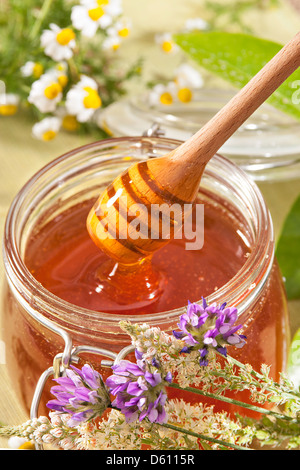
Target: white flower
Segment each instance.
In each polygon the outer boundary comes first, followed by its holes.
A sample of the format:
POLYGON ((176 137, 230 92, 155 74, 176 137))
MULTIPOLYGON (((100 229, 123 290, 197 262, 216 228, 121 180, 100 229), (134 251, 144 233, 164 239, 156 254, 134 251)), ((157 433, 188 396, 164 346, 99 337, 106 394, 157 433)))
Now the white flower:
POLYGON ((196 31, 204 31, 209 29, 209 25, 206 21, 201 18, 190 18, 192 19, 188 19, 185 24, 185 30, 189 32, 196 31))
POLYGON ((20 99, 19 99, 18 95, 17 95, 13 93, 4 93, 0 94, 0 115, 6 116, 10 116, 15 114, 17 112, 20 99))
POLYGON ((79 122, 85 122, 89 120, 93 115, 96 110, 101 107, 102 102, 100 97, 98 93, 98 87, 96 82, 92 79, 86 76, 82 76, 80 80, 76 85, 71 88, 66 97, 66 107, 67 111, 70 115, 75 116, 79 122))
POLYGON ((61 127, 66 130, 72 132, 76 131, 79 129, 80 125, 75 115, 70 115, 67 110, 64 106, 60 106, 56 111, 55 114, 57 117, 61 119, 61 127))
POLYGON ((131 22, 130 20, 126 18, 122 18, 114 23, 114 25, 113 25, 107 29, 107 31, 108 35, 113 36, 118 36, 121 38, 125 38, 129 36, 131 27, 131 22))
POLYGON ((28 99, 29 103, 34 104, 42 113, 53 112, 56 108, 57 103, 61 100, 62 96, 62 85, 58 82, 57 77, 54 73, 50 72, 42 75, 39 80, 35 81, 32 85, 28 99))
POLYGON ((108 49, 117 50, 119 47, 121 43, 122 39, 124 39, 128 37, 130 33, 131 23, 128 19, 124 19, 117 21, 114 25, 110 26, 107 30, 108 37, 103 41, 103 49, 108 49))
POLYGON ((122 13, 121 0, 82 0, 81 5, 77 5, 72 8, 71 17, 73 26, 81 32, 85 37, 93 37, 99 28, 107 29, 111 25, 114 18, 122 13))
POLYGON ((183 64, 175 70, 175 78, 166 85, 162 84, 156 85, 151 91, 149 95, 149 102, 150 106, 165 105, 171 105, 176 102, 188 103, 192 100, 194 89, 202 87, 204 82, 200 73, 191 66, 187 64, 183 64))
POLYGON ((183 87, 198 88, 202 87, 204 83, 201 73, 190 65, 188 64, 182 64, 182 65, 178 67, 175 71, 175 80, 178 86, 178 87, 183 88, 183 87))
POLYGON ((59 63, 61 64, 57 64, 54 68, 48 70, 47 73, 48 76, 52 76, 54 81, 56 81, 61 85, 62 89, 67 85, 68 81, 67 67, 64 66, 64 63, 59 63))
POLYGON ((117 35, 109 35, 108 37, 104 39, 102 46, 104 50, 113 50, 115 51, 120 47, 121 41, 120 37, 117 35))
POLYGON ((64 72, 66 73, 68 69, 68 65, 66 61, 62 61, 57 63, 56 63, 54 68, 59 72, 64 72))
POLYGON ((43 67, 41 63, 31 61, 27 61, 21 68, 21 73, 23 77, 29 77, 33 76, 34 78, 38 78, 42 75, 43 71, 43 67))
POLYGON ((170 82, 166 85, 162 84, 158 84, 154 86, 149 95, 149 102, 150 106, 161 105, 172 105, 176 99, 176 94, 177 90, 176 85, 174 82, 170 82))
POLYGON ((11 436, 8 440, 8 447, 12 449, 18 449, 29 440, 27 439, 22 437, 16 436, 11 436))
POLYGON ((175 81, 177 88, 177 97, 179 101, 183 103, 187 103, 191 101, 193 97, 193 93, 195 89, 203 87, 204 82, 202 76, 198 71, 188 64, 183 64, 175 70, 175 81))
POLYGON ((163 51, 164 52, 169 54, 172 53, 176 52, 178 49, 178 47, 174 42, 170 33, 162 33, 164 34, 159 34, 155 36, 155 40, 158 45, 160 46, 163 51))
POLYGON ((56 136, 60 129, 61 123, 61 119, 60 119, 56 117, 47 117, 42 120, 34 125, 32 129, 33 136, 38 139, 41 140, 48 141, 53 140, 56 136))
POLYGON ((49 30, 44 30, 41 36, 41 45, 44 49, 45 54, 51 58, 56 61, 69 60, 73 55, 73 51, 76 45, 75 39, 75 35, 74 31, 70 28, 62 28, 52 23, 49 30))

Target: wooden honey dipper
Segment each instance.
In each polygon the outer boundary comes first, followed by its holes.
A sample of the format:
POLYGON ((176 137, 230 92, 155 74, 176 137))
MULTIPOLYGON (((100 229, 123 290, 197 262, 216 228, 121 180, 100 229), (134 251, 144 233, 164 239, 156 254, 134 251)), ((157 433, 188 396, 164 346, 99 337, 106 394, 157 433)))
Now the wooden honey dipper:
MULTIPOLYGON (((87 228, 92 239, 97 246, 119 263, 125 265, 133 265, 141 262, 169 241, 182 221, 182 211, 174 214, 171 221, 171 230, 169 238, 162 238, 161 233, 151 238, 149 220, 150 208, 155 205, 167 207, 171 205, 178 208, 195 202, 201 178, 207 163, 231 136, 278 87, 300 66, 300 32, 275 55, 249 82, 246 86, 239 91, 211 120, 189 139, 167 155, 134 164, 126 171, 115 179, 101 195, 89 213, 87 220, 87 228), (133 237, 128 233, 130 208, 134 204, 138 204, 145 209, 143 214, 139 213, 139 219, 144 227, 144 237, 133 237)), ((160 220, 160 232, 163 225, 160 220)))

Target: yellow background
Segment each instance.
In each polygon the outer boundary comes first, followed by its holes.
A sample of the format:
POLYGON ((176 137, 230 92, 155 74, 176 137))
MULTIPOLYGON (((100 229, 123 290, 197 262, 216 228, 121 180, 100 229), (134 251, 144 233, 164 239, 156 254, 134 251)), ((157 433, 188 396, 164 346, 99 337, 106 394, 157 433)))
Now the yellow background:
MULTIPOLYGON (((93 140, 92 136, 83 138, 73 134, 62 133, 54 141, 46 143, 35 140, 31 135, 32 122, 27 115, 20 114, 13 117, 0 117, 0 229, 2 235, 6 214, 12 199, 29 177, 49 161, 63 153, 93 140)), ((118 53, 125 60, 133 60, 141 56, 145 57, 144 73, 140 81, 130 85, 130 93, 142 87, 147 78, 151 78, 153 73, 160 72, 166 72, 176 64, 176 57, 167 59, 155 43, 154 34, 164 32, 175 32, 181 29, 187 19, 200 16, 206 18, 202 0, 123 0, 124 14, 132 20, 132 33, 118 53)), ((247 19, 253 26, 256 33, 263 37, 285 43, 300 29, 300 15, 286 2, 281 8, 272 10, 266 15, 249 15, 247 19)), ((276 236, 278 236, 284 219, 291 205, 300 192, 300 179, 277 183, 260 183, 259 185, 270 209, 273 218, 276 236)), ((0 364, 0 422, 7 424, 19 424, 29 418, 15 399, 9 383, 5 364, 0 364)), ((292 334, 300 325, 300 302, 290 302, 292 334)), ((0 269, 0 282, 2 286, 4 270, 1 262, 0 269)), ((7 447, 7 439, 0 439, 0 447, 7 447)))

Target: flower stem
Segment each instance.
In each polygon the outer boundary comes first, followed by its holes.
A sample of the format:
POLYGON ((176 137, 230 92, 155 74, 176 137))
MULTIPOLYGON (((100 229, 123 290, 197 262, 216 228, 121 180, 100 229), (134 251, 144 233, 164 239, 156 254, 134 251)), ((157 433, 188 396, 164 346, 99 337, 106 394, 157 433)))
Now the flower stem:
POLYGON ((30 34, 30 39, 32 40, 36 39, 37 36, 39 32, 43 22, 49 11, 51 7, 53 0, 45 0, 40 10, 36 20, 35 24, 34 24, 30 34))
POLYGON ((220 440, 197 433, 193 431, 184 429, 174 425, 169 424, 165 423, 167 424, 160 424, 160 426, 179 432, 195 437, 201 440, 205 440, 223 446, 232 448, 238 450, 253 450, 239 445, 220 440))
MULTIPOLYGON (((231 356, 229 357, 228 355, 227 360, 228 360, 238 367, 243 370, 245 369, 245 365, 237 360, 231 356)), ((258 380, 263 380, 265 379, 263 375, 258 372, 254 371, 253 369, 250 373, 252 377, 253 377, 258 380)), ((268 385, 268 390, 272 392, 278 392, 277 388, 281 386, 277 382, 273 382, 273 385, 268 385)), ((288 394, 291 398, 292 399, 299 399, 300 397, 300 396, 299 392, 289 390, 291 391, 284 393, 288 394)), ((219 355, 220 355, 218 351, 217 353, 219 355)))
POLYGON ((206 397, 211 398, 228 403, 248 409, 259 413, 271 415, 278 419, 282 419, 291 421, 295 421, 293 418, 264 408, 254 405, 243 402, 224 396, 222 396, 200 390, 193 387, 189 387, 183 388, 176 383, 172 383, 167 386, 174 388, 184 391, 195 393, 206 397))

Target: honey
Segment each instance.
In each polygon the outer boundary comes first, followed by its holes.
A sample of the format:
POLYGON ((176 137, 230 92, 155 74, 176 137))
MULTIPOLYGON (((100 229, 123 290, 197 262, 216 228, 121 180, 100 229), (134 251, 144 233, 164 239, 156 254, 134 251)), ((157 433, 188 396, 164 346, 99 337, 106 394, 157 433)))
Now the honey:
POLYGON ((221 211, 209 204, 205 204, 204 230, 205 242, 201 250, 186 250, 185 245, 187 240, 183 238, 170 241, 142 264, 131 267, 123 266, 112 260, 96 246, 90 238, 85 227, 85 219, 93 201, 86 201, 75 206, 56 217, 39 231, 33 233, 29 239, 25 256, 25 263, 31 273, 46 289, 62 299, 78 306, 96 311, 124 315, 143 315, 185 307, 189 301, 193 302, 211 294, 231 279, 243 265, 249 253, 249 249, 232 224, 221 211))

